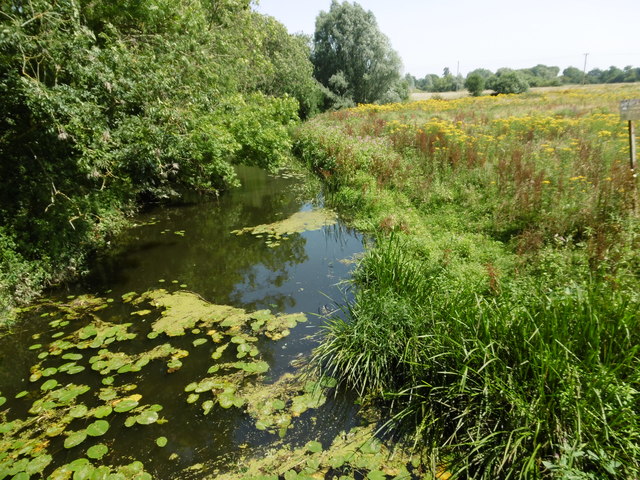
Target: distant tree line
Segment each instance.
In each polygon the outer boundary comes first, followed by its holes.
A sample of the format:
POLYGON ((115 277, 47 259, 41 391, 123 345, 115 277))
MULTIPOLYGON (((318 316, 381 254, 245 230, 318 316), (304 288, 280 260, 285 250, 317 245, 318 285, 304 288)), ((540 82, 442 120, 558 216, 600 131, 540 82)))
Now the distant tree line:
POLYGON ((532 87, 558 86, 570 84, 595 84, 640 82, 640 68, 627 66, 622 69, 612 66, 605 70, 593 69, 585 73, 580 69, 571 66, 563 70, 561 75, 559 67, 539 64, 530 68, 515 70, 504 68, 498 69, 495 73, 487 69, 479 68, 468 73, 466 77, 459 75, 453 75, 448 68, 444 69, 442 76, 430 74, 420 79, 408 74, 405 78, 411 87, 428 92, 442 92, 462 90, 466 88, 472 93, 488 89, 501 93, 518 93, 532 87))

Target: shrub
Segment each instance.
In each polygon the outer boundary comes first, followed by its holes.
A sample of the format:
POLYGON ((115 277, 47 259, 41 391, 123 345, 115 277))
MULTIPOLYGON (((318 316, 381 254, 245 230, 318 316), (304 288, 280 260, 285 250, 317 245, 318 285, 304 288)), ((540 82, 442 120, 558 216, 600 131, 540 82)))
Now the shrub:
POLYGON ((517 94, 526 92, 529 88, 529 85, 524 77, 520 72, 514 71, 509 71, 497 74, 489 79, 486 86, 499 94, 517 94))
POLYGON ((485 79, 480 74, 474 73, 476 74, 470 74, 466 79, 464 85, 472 96, 479 96, 483 91, 485 87, 485 79))

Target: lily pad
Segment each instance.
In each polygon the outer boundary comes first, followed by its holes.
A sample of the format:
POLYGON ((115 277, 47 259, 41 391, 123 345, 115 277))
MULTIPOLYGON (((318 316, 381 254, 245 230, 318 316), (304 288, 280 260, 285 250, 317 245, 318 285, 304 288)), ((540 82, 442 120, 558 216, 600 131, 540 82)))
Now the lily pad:
POLYGON ((71 375, 79 373, 85 370, 85 368, 84 366, 77 365, 70 367, 67 371, 67 373, 71 375))
POLYGON ((310 441, 305 445, 306 450, 312 453, 320 453, 323 449, 322 445, 320 442, 314 441, 310 441))
POLYGON ((187 399, 187 403, 195 403, 199 398, 199 394, 190 394, 187 399))
POLYGON ((54 367, 50 367, 45 369, 42 371, 42 376, 47 377, 51 376, 57 373, 58 371, 58 369, 54 367))
POLYGON ((58 381, 54 379, 49 379, 40 386, 41 390, 46 391, 51 390, 57 386, 58 385, 58 381))
POLYGON ((115 404, 113 408, 115 412, 121 413, 129 411, 138 406, 139 404, 138 402, 132 399, 123 399, 115 404))
POLYGON ((97 420, 88 426, 86 430, 86 433, 91 436, 101 436, 105 434, 109 429, 109 422, 101 419, 102 420, 97 420))
POLYGON ((87 450, 87 456, 92 459, 96 459, 98 460, 102 458, 108 452, 108 448, 106 445, 102 444, 98 444, 91 447, 87 450))
POLYGON ((84 405, 79 405, 72 407, 68 414, 74 418, 79 418, 83 417, 87 414, 88 410, 88 408, 84 405))
POLYGON ((204 402, 203 401, 202 407, 204 415, 208 415, 215 404, 212 400, 208 400, 204 402))
POLYGON ((161 448, 166 446, 168 442, 167 438, 163 436, 156 438, 156 444, 161 448))
POLYGON ((103 405, 101 406, 96 408, 93 413, 94 417, 100 419, 108 416, 112 413, 113 409, 110 405, 103 405))
POLYGON ((42 472, 52 461, 52 456, 47 454, 41 454, 31 460, 25 469, 25 473, 29 475, 35 475, 42 472))
POLYGON ((71 432, 64 442, 64 447, 68 449, 76 446, 83 442, 87 438, 87 433, 84 431, 78 431, 74 432, 71 432))
POLYGON ((77 361, 83 358, 83 355, 78 353, 67 353, 63 355, 62 356, 61 358, 66 360, 77 361))
POLYGON ((196 347, 204 344, 207 343, 208 339, 204 338, 199 338, 197 339, 196 339, 192 342, 194 347, 196 347))
POLYGON ((146 410, 138 415, 136 418, 137 423, 144 425, 149 425, 153 423, 157 422, 159 417, 157 412, 149 410, 146 410))

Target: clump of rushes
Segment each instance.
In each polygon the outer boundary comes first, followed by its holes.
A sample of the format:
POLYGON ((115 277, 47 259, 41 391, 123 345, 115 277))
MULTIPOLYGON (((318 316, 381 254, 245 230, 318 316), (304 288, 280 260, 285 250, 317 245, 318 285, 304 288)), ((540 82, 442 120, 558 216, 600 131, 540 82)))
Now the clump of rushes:
POLYGON ((639 86, 612 91, 596 90, 429 102, 391 106, 366 106, 316 118, 298 129, 297 144, 308 163, 315 150, 330 168, 323 175, 332 181, 332 202, 347 205, 357 224, 382 233, 355 273, 355 300, 344 308, 345 315, 328 320, 321 345, 314 354, 317 365, 364 395, 386 401, 398 426, 409 427, 441 472, 444 467, 456 478, 493 479, 499 478, 624 479, 640 477, 640 335, 639 222, 633 211, 634 181, 626 167, 626 136, 615 112, 620 98, 640 95, 639 86), (398 163, 383 174, 370 166, 362 168, 362 157, 350 162, 351 155, 369 148, 376 138, 376 154, 398 163), (332 130, 332 138, 318 133, 332 130))

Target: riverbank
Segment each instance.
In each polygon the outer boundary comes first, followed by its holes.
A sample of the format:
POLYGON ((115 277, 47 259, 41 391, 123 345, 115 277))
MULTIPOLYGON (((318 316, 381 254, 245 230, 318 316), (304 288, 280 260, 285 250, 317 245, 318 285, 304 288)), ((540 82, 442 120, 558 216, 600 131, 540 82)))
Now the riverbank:
POLYGON ((346 308, 350 320, 333 319, 315 358, 325 371, 366 395, 394 401, 390 413, 407 423, 436 461, 460 477, 499 478, 518 475, 527 478, 633 478, 640 473, 640 406, 637 396, 640 299, 638 293, 640 224, 634 213, 635 180, 629 169, 626 124, 618 119, 619 100, 640 96, 638 84, 531 93, 522 95, 439 100, 384 106, 369 105, 317 117, 298 128, 294 140, 299 157, 322 177, 332 192, 331 203, 349 215, 357 227, 381 236, 356 273, 356 300, 346 308))

